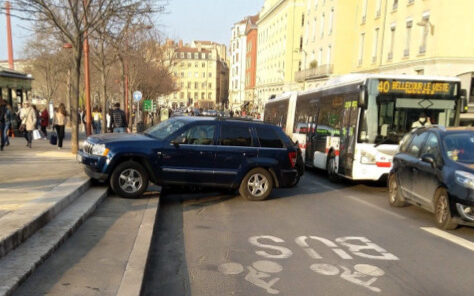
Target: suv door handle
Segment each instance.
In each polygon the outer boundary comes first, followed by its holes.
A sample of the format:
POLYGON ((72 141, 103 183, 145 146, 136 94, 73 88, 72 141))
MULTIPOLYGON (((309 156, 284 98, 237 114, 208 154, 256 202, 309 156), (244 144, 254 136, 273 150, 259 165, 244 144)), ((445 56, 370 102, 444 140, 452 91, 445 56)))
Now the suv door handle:
POLYGON ((160 152, 159 150, 157 153, 158 156, 161 156, 162 154, 161 150, 160 152))

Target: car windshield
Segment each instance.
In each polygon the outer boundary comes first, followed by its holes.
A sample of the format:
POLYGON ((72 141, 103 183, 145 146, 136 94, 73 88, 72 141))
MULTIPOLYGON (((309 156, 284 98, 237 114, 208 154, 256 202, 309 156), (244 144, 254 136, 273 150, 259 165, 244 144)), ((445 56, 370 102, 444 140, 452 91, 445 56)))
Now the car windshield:
POLYGON ((148 129, 144 132, 145 135, 161 140, 165 139, 167 137, 175 132, 185 125, 185 121, 177 119, 171 119, 164 121, 148 129))
POLYGON ((474 134, 473 130, 468 132, 462 132, 458 133, 450 134, 444 137, 444 143, 447 155, 451 160, 458 162, 471 164, 474 163, 474 134))

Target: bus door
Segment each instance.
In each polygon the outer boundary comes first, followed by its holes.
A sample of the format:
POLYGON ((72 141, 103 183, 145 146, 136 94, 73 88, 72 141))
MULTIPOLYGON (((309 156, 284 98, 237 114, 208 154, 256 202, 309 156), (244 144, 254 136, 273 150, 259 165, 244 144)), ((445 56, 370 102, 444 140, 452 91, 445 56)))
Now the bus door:
POLYGON ((317 125, 317 121, 318 113, 315 109, 315 113, 308 117, 306 137, 306 144, 305 161, 311 166, 313 166, 314 154, 316 150, 317 125))
POLYGON ((351 177, 352 175, 352 169, 354 157, 355 133, 358 114, 358 103, 357 99, 346 98, 344 105, 340 134, 339 161, 339 171, 345 175, 351 177))

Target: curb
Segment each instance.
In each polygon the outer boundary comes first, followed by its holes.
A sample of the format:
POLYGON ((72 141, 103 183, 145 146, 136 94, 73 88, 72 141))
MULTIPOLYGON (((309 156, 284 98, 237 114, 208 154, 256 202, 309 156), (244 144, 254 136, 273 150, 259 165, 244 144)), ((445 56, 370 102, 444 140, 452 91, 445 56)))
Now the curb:
POLYGON ((0 236, 0 259, 16 248, 33 235, 55 217, 64 209, 74 201, 90 187, 90 179, 83 175, 69 178, 64 182, 54 188, 49 192, 45 193, 37 199, 29 202, 24 206, 8 216, 2 219, 2 227, 7 227, 12 229, 8 232, 0 236), (25 217, 29 217, 28 221, 23 220, 25 217))
POLYGON ((136 296, 140 295, 142 285, 148 259, 156 216, 158 215, 160 198, 150 198, 147 205, 133 248, 130 254, 128 262, 118 290, 116 294, 118 296, 136 296))
POLYGON ((84 194, 63 211, 54 219, 33 235, 24 243, 4 257, 0 259, 0 296, 11 295, 17 287, 67 239, 94 211, 107 195, 109 191, 105 188, 92 188, 84 194))

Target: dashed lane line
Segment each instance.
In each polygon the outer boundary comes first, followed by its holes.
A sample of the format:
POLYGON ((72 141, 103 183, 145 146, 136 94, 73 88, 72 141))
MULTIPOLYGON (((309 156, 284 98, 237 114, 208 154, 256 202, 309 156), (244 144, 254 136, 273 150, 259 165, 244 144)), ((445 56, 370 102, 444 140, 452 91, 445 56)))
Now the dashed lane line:
MULTIPOLYGON (((350 199, 364 205, 369 207, 380 211, 386 214, 390 215, 399 219, 406 219, 406 217, 380 207, 361 199, 351 195, 344 195, 343 193, 342 197, 350 199)), ((329 190, 336 191, 342 191, 342 189, 340 189, 318 182, 313 180, 311 183, 313 183, 313 184, 329 190)))
POLYGON ((440 237, 458 245, 468 249, 472 251, 474 251, 474 242, 467 240, 452 234, 433 227, 421 227, 419 228, 434 235, 440 237))

